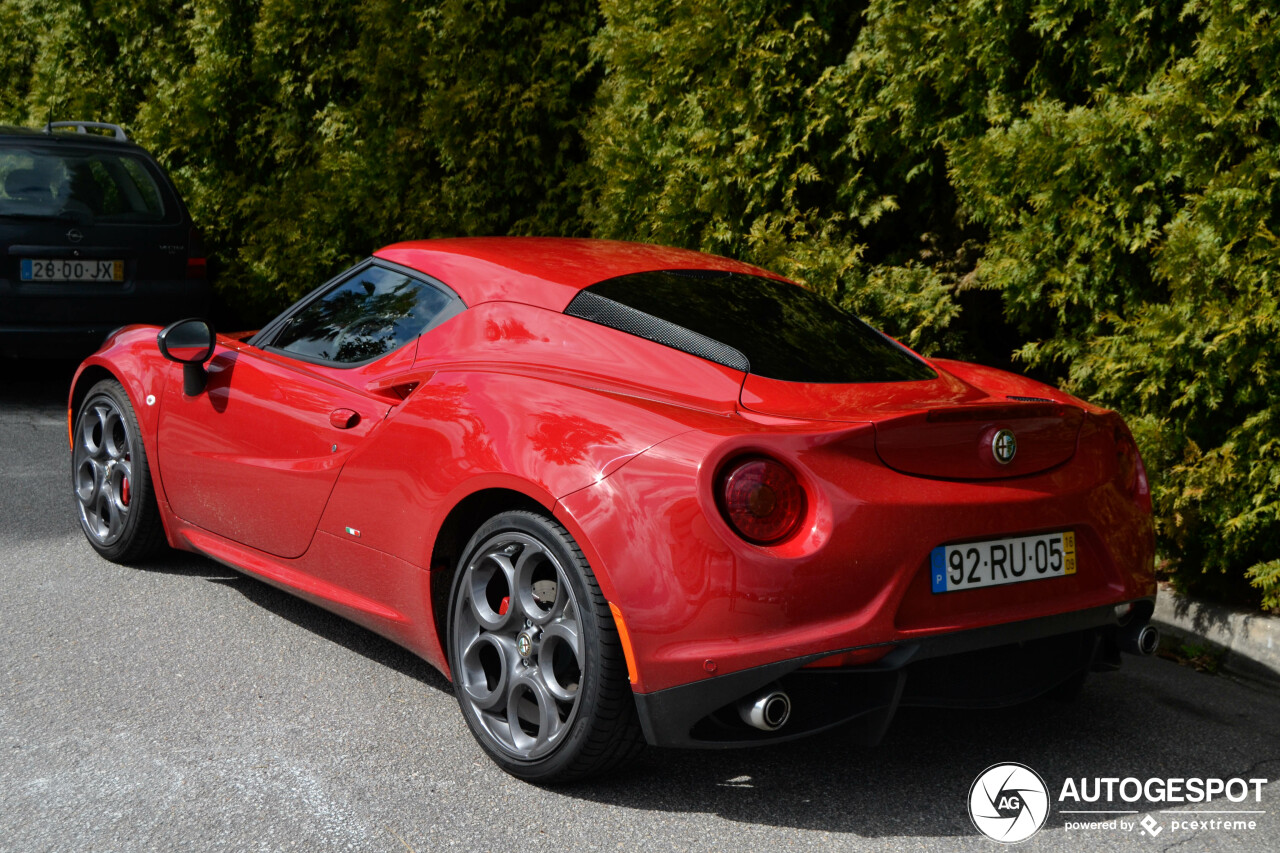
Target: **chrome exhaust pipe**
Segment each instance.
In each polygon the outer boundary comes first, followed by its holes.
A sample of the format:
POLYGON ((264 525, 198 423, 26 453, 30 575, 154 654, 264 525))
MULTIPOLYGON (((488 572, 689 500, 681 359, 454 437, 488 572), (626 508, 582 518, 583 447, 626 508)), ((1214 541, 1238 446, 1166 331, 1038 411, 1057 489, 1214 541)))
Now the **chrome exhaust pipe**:
POLYGON ((1121 641, 1121 646, 1123 650, 1131 654, 1147 656, 1154 654, 1159 645, 1160 637, 1158 629, 1148 624, 1130 626, 1122 630, 1121 641))
POLYGON ((791 714, 791 700, 785 692, 776 688, 766 690, 756 695, 743 698, 738 704, 738 712, 743 721, 754 728, 768 732, 776 731, 786 724, 791 714))

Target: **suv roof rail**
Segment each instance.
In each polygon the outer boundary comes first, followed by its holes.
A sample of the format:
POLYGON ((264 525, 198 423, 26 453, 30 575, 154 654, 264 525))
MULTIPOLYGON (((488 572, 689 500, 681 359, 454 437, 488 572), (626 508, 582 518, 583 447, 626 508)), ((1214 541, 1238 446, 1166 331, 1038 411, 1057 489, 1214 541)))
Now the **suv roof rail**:
POLYGON ((46 124, 45 133, 52 134, 54 129, 65 128, 73 128, 77 133, 86 134, 89 128, 99 129, 112 131, 114 139, 120 141, 128 141, 127 135, 122 127, 113 123, 85 121, 51 121, 46 124))

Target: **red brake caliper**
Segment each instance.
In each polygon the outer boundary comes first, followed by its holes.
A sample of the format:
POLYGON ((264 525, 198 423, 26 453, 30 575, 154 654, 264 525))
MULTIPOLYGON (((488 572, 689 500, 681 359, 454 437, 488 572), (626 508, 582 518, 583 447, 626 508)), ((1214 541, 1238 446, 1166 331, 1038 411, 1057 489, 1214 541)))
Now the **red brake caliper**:
POLYGON ((128 506, 130 501, 130 486, 129 479, 126 477, 122 479, 122 493, 121 497, 123 505, 128 506))
POLYGON ((509 596, 504 596, 500 604, 498 611, 499 615, 504 615, 508 612, 509 606, 509 596))

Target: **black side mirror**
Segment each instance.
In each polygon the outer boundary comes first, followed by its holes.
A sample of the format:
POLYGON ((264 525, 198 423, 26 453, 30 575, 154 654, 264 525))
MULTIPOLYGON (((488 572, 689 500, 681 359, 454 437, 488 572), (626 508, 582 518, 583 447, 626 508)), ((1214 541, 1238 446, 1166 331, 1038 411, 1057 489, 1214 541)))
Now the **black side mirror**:
POLYGON ((162 355, 167 359, 184 364, 184 395, 195 396, 204 391, 207 381, 207 374, 203 365, 214 353, 215 333, 210 323, 202 319, 185 319, 173 323, 157 334, 157 345, 162 355))

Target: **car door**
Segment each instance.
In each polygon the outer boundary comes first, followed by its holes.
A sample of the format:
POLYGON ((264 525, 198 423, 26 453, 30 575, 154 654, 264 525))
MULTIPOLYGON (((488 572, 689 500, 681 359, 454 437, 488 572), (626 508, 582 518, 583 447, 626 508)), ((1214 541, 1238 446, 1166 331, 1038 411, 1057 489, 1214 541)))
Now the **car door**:
POLYGON ((171 507, 177 516, 215 534, 285 559, 302 556, 310 543, 341 468, 355 448, 375 434, 391 405, 386 398, 363 390, 382 363, 390 370, 410 361, 418 335, 462 309, 460 300, 440 284, 387 265, 367 261, 300 303, 247 343, 221 337, 207 368, 206 390, 194 397, 184 394, 181 368, 174 365, 164 389, 158 429, 159 474, 171 507))

